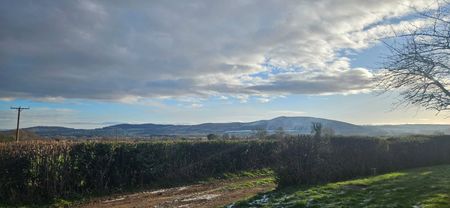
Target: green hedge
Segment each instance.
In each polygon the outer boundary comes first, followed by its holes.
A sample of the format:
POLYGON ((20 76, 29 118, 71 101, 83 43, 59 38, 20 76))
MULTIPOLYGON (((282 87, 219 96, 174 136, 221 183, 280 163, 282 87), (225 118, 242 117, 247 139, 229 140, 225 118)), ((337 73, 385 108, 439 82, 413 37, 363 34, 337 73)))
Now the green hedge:
POLYGON ((346 137, 316 138, 308 136, 286 138, 279 143, 280 147, 277 154, 277 161, 275 169, 277 176, 279 185, 284 186, 304 184, 311 184, 341 180, 378 173, 398 170, 402 169, 450 163, 450 136, 421 137, 381 139, 358 137, 346 137))
POLYGON ((318 138, 307 136, 282 138, 278 141, 248 141, 168 142, 44 142, 0 143, 0 203, 13 204, 47 202, 57 198, 70 198, 78 195, 105 194, 131 188, 152 187, 192 181, 225 173, 272 167, 275 171, 280 186, 303 184, 310 184, 340 180, 373 174, 375 170, 379 173, 401 169, 450 163, 450 136, 383 139, 347 137, 318 138))
POLYGON ((137 142, 101 143, 95 142, 79 143, 57 142, 33 142, 0 144, 0 202, 7 203, 33 203, 50 201, 56 198, 88 194, 108 193, 129 188, 149 187, 166 183, 171 183, 192 181, 201 178, 215 176, 222 173, 264 168, 273 163, 272 153, 277 145, 273 142, 264 142, 248 141, 246 142, 137 142))

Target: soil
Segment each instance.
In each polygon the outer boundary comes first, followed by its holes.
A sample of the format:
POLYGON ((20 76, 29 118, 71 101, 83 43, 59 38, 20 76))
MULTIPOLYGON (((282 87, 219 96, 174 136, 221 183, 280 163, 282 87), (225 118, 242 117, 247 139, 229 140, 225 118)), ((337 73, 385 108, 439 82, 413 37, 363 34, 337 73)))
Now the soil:
POLYGON ((136 193, 123 195, 119 195, 112 197, 106 197, 95 199, 77 206, 80 208, 97 207, 114 208, 137 208, 152 207, 156 208, 175 207, 186 208, 193 207, 197 208, 208 207, 222 207, 237 201, 251 197, 259 193, 272 190, 276 187, 274 183, 257 183, 258 178, 239 178, 241 179, 223 180, 218 180, 210 182, 172 188, 147 191, 136 193))

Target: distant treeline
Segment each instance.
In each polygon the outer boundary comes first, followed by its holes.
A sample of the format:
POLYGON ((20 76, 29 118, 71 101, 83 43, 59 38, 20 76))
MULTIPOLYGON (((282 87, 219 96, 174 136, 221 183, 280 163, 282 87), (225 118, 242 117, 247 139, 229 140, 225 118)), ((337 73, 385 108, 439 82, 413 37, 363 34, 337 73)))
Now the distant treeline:
POLYGON ((275 171, 280 186, 303 184, 310 184, 340 180, 401 169, 450 163, 450 136, 396 138, 386 139, 351 137, 321 136, 317 131, 315 135, 295 136, 286 135, 273 140, 255 141, 208 141, 150 142, 50 142, 36 141, 4 143, 0 144, 0 203, 12 204, 46 202, 59 198, 70 198, 76 196, 113 193, 129 189, 156 187, 196 181, 203 178, 213 177, 225 173, 272 167, 275 171))
MULTIPOLYGON (((16 131, 14 130, 9 130, 7 131, 0 131, 0 143, 3 142, 8 142, 15 141, 15 137, 16 131)), ((21 130, 20 133, 20 139, 21 141, 26 140, 36 140, 41 139, 39 136, 32 132, 28 131, 21 130)))

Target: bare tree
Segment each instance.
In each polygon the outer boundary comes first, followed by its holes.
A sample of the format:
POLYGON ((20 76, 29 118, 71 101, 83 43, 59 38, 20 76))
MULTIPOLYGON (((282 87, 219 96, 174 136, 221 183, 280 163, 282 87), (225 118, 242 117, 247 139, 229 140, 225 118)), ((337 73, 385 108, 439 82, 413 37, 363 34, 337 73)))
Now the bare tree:
POLYGON ((313 137, 320 138, 322 135, 322 124, 319 122, 312 122, 311 125, 311 134, 315 136, 313 137))
POLYGON ((395 36, 384 41, 390 50, 390 54, 386 59, 384 66, 385 70, 377 77, 377 81, 380 87, 387 91, 395 89, 400 91, 400 95, 403 99, 403 103, 418 105, 438 111, 449 110, 450 98, 450 21, 449 5, 446 1, 437 1, 438 8, 430 11, 417 13, 426 20, 424 25, 418 26, 416 25, 402 31, 395 33, 395 36))

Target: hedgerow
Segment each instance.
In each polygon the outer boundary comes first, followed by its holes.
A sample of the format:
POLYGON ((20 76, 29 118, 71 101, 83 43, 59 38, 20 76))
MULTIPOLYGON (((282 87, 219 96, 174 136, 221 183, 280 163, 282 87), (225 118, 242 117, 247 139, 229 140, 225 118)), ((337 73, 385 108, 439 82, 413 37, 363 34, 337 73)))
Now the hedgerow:
POLYGON ((321 138, 309 136, 301 136, 297 137, 292 137, 281 140, 278 150, 275 169, 279 186, 284 186, 304 184, 311 184, 336 181, 362 176, 409 168, 435 165, 442 164, 450 164, 450 136, 422 137, 379 139, 364 137, 341 137, 321 138))
POLYGON ((272 154, 276 146, 275 142, 259 142, 255 141, 241 142, 219 142, 85 142, 81 143, 69 142, 32 142, 0 144, 0 202, 7 203, 27 203, 47 202, 57 198, 71 197, 79 195, 107 193, 114 192, 129 188, 149 187, 163 184, 192 181, 201 178, 214 176, 224 173, 264 168, 272 164, 272 154))
POLYGON ((106 194, 130 189, 147 188, 190 182, 227 173, 270 167, 274 170, 279 186, 320 183, 341 180, 402 169, 450 163, 450 136, 402 138, 379 139, 364 137, 349 137, 287 136, 276 141, 219 141, 197 142, 190 141, 176 142, 56 142, 31 141, 18 143, 0 143, 0 203, 14 204, 47 202, 60 198, 97 194, 106 194))

